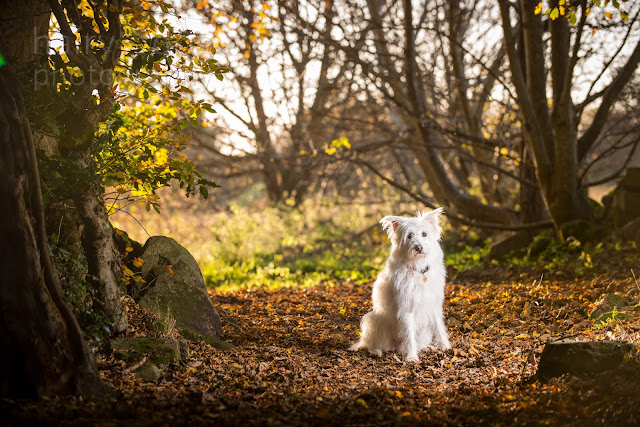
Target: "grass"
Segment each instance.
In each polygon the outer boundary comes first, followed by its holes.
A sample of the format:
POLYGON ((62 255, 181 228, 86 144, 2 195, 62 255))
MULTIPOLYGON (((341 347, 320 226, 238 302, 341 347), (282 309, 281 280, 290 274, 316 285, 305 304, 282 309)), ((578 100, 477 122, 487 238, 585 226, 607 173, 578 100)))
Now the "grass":
POLYGON ((248 205, 232 202, 222 211, 213 211, 196 200, 193 205, 169 206, 161 215, 134 208, 133 217, 118 213, 110 218, 115 226, 124 230, 141 243, 149 237, 142 227, 151 235, 160 234, 172 237, 189 250, 198 262, 208 287, 223 291, 241 289, 295 287, 309 287, 328 282, 350 282, 361 283, 373 280, 383 265, 388 253, 388 239, 377 223, 385 214, 416 210, 415 206, 403 206, 395 202, 372 204, 363 203, 345 204, 324 201, 320 203, 310 200, 298 207, 281 207, 248 205))

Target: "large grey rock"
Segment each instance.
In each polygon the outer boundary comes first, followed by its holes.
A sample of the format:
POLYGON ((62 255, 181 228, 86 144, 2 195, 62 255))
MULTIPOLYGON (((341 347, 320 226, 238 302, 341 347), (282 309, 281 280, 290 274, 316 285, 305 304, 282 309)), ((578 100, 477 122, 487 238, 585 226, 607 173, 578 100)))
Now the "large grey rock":
POLYGON ((207 292, 204 280, 197 262, 190 253, 173 239, 162 236, 155 236, 148 239, 143 248, 140 257, 144 262, 141 272, 147 282, 138 294, 134 296, 139 305, 149 311, 154 313, 162 320, 166 321, 167 316, 174 318, 176 327, 188 328, 201 334, 215 338, 219 337, 221 333, 221 320, 207 292))
POLYGON ((629 343, 609 341, 595 342, 579 342, 571 340, 560 340, 546 344, 541 355, 536 376, 541 379, 547 379, 568 373, 576 375, 605 371, 617 368, 622 362, 626 354, 634 350, 635 346, 629 343))
POLYGON ((523 255, 534 237, 534 233, 524 230, 515 233, 491 245, 489 252, 487 256, 489 260, 502 260, 509 256, 518 256, 523 255))

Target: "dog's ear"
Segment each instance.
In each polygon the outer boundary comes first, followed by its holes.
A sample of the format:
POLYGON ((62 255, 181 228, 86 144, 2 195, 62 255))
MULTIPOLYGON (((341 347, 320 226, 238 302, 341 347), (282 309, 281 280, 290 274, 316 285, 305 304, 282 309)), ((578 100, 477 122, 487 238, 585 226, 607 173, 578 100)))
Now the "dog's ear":
POLYGON ((395 234, 395 232, 404 218, 399 216, 384 216, 380 221, 382 228, 386 231, 390 238, 395 234))
POLYGON ((445 210, 441 207, 427 213, 424 213, 421 215, 422 219, 430 223, 434 228, 438 236, 438 240, 440 240, 442 229, 440 225, 440 214, 445 210))

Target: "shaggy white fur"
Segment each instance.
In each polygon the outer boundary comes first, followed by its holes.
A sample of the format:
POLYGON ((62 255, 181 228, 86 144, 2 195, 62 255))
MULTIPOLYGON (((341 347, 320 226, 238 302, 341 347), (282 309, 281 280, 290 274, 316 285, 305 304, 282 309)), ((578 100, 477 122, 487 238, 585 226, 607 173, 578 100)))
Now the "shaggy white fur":
POLYGON ((443 253, 439 244, 441 236, 441 228, 439 224, 439 216, 443 209, 439 208, 427 213, 420 213, 414 218, 395 216, 386 216, 379 222, 389 235, 391 242, 391 252, 383 269, 375 281, 372 294, 373 309, 362 318, 360 340, 351 346, 350 351, 365 348, 372 354, 381 356, 382 352, 395 350, 405 353, 405 361, 419 361, 418 353, 432 344, 439 349, 451 349, 444 321, 442 308, 446 273, 443 253))

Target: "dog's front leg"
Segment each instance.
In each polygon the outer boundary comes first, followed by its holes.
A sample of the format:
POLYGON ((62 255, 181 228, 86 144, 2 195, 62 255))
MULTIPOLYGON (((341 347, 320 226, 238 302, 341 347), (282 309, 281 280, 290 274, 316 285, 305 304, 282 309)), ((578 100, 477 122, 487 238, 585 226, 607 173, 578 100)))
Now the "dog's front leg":
POLYGON ((448 333, 444 321, 443 314, 442 316, 441 312, 436 323, 436 334, 437 338, 436 340, 438 344, 437 347, 442 350, 451 349, 451 346, 448 337, 448 333))
POLYGON ((410 362, 419 362, 416 335, 416 323, 414 314, 412 310, 400 316, 400 321, 402 328, 406 355, 405 356, 405 361, 410 362))

